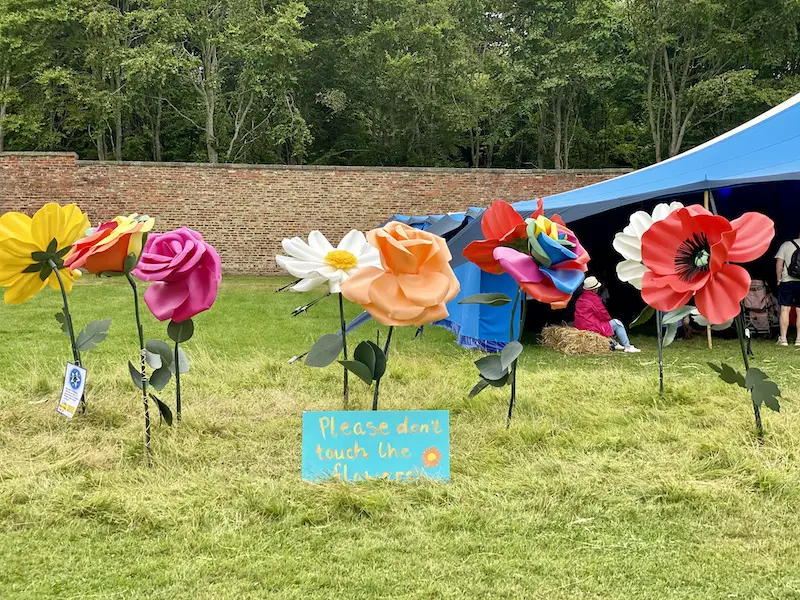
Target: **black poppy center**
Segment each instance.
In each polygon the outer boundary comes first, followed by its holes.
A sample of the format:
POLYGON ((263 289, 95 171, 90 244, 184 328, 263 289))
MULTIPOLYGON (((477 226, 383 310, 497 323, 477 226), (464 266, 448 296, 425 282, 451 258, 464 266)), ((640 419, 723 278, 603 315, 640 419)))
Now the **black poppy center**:
POLYGON ((677 249, 675 260, 675 266, 678 276, 685 281, 689 281, 699 273, 707 272, 710 268, 711 249, 707 236, 703 233, 695 233, 692 237, 684 241, 677 249))

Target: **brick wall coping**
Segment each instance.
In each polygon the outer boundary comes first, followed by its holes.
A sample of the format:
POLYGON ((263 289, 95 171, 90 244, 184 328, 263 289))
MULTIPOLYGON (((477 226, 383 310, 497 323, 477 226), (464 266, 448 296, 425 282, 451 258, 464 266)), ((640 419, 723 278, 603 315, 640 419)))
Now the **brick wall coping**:
POLYGON ((121 167, 196 168, 264 170, 321 171, 356 171, 434 173, 465 174, 503 174, 526 175, 619 175, 631 172, 632 168, 568 169, 516 169, 494 168, 420 167, 368 166, 308 165, 259 164, 186 162, 108 161, 80 160, 75 152, 3 152, 0 157, 51 157, 62 158, 73 157, 78 166, 121 167))

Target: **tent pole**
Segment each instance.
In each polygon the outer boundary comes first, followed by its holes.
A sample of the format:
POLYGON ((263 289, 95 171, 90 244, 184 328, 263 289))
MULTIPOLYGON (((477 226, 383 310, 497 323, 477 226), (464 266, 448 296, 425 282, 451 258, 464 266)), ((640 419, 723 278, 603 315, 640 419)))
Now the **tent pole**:
MULTIPOLYGON (((709 350, 713 349, 712 332, 710 323, 707 327, 707 342, 709 350)), ((704 208, 709 211, 709 198, 710 194, 708 190, 704 191, 704 208)))

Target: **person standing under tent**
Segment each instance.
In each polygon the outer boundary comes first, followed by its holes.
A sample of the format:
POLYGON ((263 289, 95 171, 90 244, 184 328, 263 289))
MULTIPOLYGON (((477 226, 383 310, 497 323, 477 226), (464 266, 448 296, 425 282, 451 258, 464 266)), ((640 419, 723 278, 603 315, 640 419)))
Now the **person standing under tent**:
POLYGON ((775 256, 776 262, 776 270, 778 285, 778 303, 780 307, 780 335, 777 345, 788 346, 787 338, 792 306, 796 307, 796 318, 797 334, 795 346, 800 346, 800 235, 798 238, 784 242, 775 256))
POLYGON ((623 323, 617 319, 612 319, 602 301, 599 292, 602 285, 595 276, 590 276, 585 279, 583 286, 583 292, 576 302, 575 311, 574 327, 579 330, 592 331, 609 338, 615 335, 619 343, 613 343, 612 348, 616 350, 623 350, 629 353, 636 353, 641 351, 631 344, 623 323))

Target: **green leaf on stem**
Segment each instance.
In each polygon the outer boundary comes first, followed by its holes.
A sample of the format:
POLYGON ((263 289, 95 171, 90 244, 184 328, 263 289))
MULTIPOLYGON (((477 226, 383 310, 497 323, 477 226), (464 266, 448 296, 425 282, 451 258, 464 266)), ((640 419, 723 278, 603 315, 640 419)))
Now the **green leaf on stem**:
POLYGON ((172 376, 171 370, 167 367, 162 367, 154 371, 150 377, 149 384, 157 390, 160 391, 168 384, 172 376))
MULTIPOLYGON (((188 358, 182 348, 178 347, 178 363, 179 373, 182 374, 189 372, 190 368, 190 364, 188 358)), ((168 366, 170 372, 175 373, 175 364, 172 360, 168 366)))
POLYGON ((664 314, 662 318, 662 325, 679 324, 685 317, 697 314, 697 309, 693 306, 689 306, 687 305, 664 314))
POLYGON ((373 381, 371 372, 367 365, 358 361, 352 360, 345 361, 340 359, 339 363, 349 371, 353 373, 361 379, 368 385, 371 385, 373 381))
POLYGON ((489 385, 493 387, 497 387, 497 388, 505 386, 508 382, 510 378, 510 373, 506 372, 504 376, 497 380, 492 380, 488 381, 489 385))
POLYGON ((61 327, 62 332, 69 338, 69 332, 67 320, 66 315, 63 310, 60 312, 55 314, 55 318, 61 327))
POLYGON ((666 330, 663 337, 663 347, 669 346, 674 340, 676 336, 678 328, 678 323, 672 323, 666 326, 666 330))
POLYGON ((747 388, 745 377, 739 372, 726 363, 722 363, 719 367, 715 364, 710 362, 708 364, 714 371, 718 373, 721 379, 726 383, 731 384, 735 384, 743 388, 747 388))
POLYGON ((482 377, 490 381, 495 381, 499 380, 508 374, 507 369, 502 366, 501 356, 497 354, 493 354, 482 358, 475 361, 475 365, 477 366, 482 377))
POLYGON ((374 376, 376 361, 376 355, 373 346, 365 342, 359 343, 354 352, 353 357, 354 361, 362 363, 368 369, 370 382, 374 381, 374 376))
POLYGON ((76 346, 79 352, 86 352, 94 349, 106 339, 112 320, 110 319, 99 321, 92 321, 77 335, 76 346))
POLYGON ((375 355, 375 364, 372 377, 376 381, 381 379, 385 374, 387 362, 386 356, 383 350, 376 344, 368 340, 366 342, 362 342, 370 345, 372 348, 375 355))
POLYGON ((468 399, 472 399, 478 395, 482 391, 489 386, 489 382, 485 379, 481 378, 477 384, 473 387, 469 394, 468 399))
POLYGON ((128 254, 124 261, 123 266, 123 273, 128 274, 132 272, 135 268, 138 262, 139 258, 136 254, 130 253, 132 254, 128 254))
POLYGON ((159 412, 161 416, 168 426, 172 426, 173 420, 173 416, 170 408, 156 396, 153 394, 149 394, 149 396, 155 403, 158 408, 159 412))
POLYGON ((158 369, 164 366, 170 366, 173 361, 173 352, 171 347, 166 342, 159 340, 151 339, 146 341, 146 357, 147 363, 151 368, 158 369))
POLYGON ((319 338, 313 345, 309 351, 304 363, 306 366, 322 368, 329 365, 336 360, 343 348, 343 338, 340 332, 335 334, 326 334, 319 338))
POLYGON ((190 319, 181 322, 169 321, 167 332, 171 340, 178 343, 183 343, 191 339, 194 333, 194 322, 190 319))
POLYGON ((519 357, 523 350, 523 347, 521 343, 517 341, 511 341, 503 349, 500 354, 502 370, 508 369, 514 361, 519 357))
POLYGON ((630 325, 631 329, 644 324, 648 322, 652 318, 655 313, 655 309, 649 306, 645 306, 645 307, 642 311, 637 317, 630 325))
POLYGON ((459 301, 458 304, 478 304, 494 306, 502 306, 511 302, 511 299, 508 295, 500 293, 481 293, 479 294, 472 295, 459 301))
POLYGON ((131 378, 134 384, 137 388, 141 390, 143 389, 142 374, 129 360, 128 365, 131 378))
POLYGON ((752 389, 752 395, 753 403, 759 407, 762 403, 775 412, 780 412, 780 406, 778 398, 781 396, 781 392, 776 383, 770 380, 761 380, 752 389))

